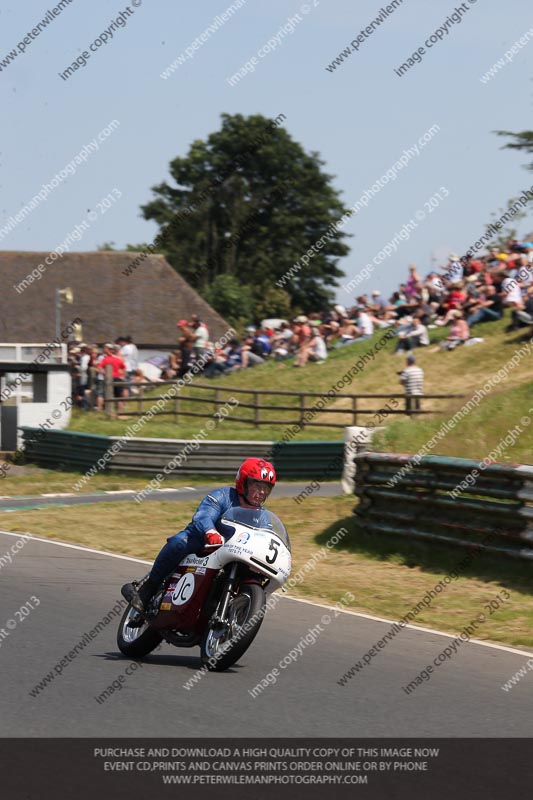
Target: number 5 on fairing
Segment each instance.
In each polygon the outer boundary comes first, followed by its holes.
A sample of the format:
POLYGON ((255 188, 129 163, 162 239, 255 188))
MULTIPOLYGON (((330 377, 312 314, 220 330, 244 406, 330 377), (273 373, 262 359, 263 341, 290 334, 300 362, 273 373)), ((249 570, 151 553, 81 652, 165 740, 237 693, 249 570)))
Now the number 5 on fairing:
POLYGON ((271 537, 269 551, 274 551, 272 556, 266 555, 265 559, 267 563, 272 564, 276 561, 279 553, 279 542, 271 537))

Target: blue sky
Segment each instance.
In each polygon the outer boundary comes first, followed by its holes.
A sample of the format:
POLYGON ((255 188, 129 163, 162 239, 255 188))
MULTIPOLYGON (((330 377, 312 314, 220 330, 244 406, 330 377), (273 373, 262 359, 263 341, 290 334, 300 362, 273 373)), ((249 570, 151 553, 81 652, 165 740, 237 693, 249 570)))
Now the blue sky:
MULTIPOLYGON (((348 283, 443 186, 449 192, 390 257, 384 260, 360 289, 391 292, 405 276, 410 261, 426 272, 452 250, 462 253, 483 233, 485 222, 513 196, 533 184, 533 172, 525 171, 526 155, 500 148, 504 142, 491 131, 531 129, 531 68, 533 61, 533 16, 529 0, 509 0, 505 3, 467 0, 461 22, 448 26, 448 33, 400 78, 394 71, 448 19, 460 2, 404 0, 333 73, 325 69, 380 12, 386 2, 337 0, 247 1, 165 80, 159 75, 231 4, 231 0, 206 0, 194 4, 165 0, 135 0, 128 5, 114 0, 74 0, 27 45, 22 40, 55 4, 32 0, 3 3, 0 15, 0 63, 15 48, 19 54, 1 68, 0 79, 4 125, 0 161, 2 226, 114 119, 120 123, 85 163, 81 163, 33 211, 0 239, 0 249, 52 251, 92 214, 80 239, 68 245, 84 252, 112 239, 117 246, 154 239, 158 227, 141 219, 139 206, 151 199, 150 187, 168 178, 168 162, 220 126, 220 113, 286 115, 285 128, 307 151, 318 151, 348 207, 433 125, 440 129, 424 149, 347 224, 352 252, 340 262, 348 283), (531 37, 485 85, 479 78, 531 29, 531 37), (123 11, 126 24, 111 31, 113 37, 92 52, 88 48, 123 11), (59 75, 85 51, 91 52, 86 64, 64 81, 59 75), (227 80, 256 55, 257 67, 232 87, 227 80), (285 26, 274 51, 258 59, 257 52, 285 26)), ((531 217, 519 227, 524 234, 533 228, 531 217)), ((345 303, 347 296, 340 288, 338 298, 345 303)))

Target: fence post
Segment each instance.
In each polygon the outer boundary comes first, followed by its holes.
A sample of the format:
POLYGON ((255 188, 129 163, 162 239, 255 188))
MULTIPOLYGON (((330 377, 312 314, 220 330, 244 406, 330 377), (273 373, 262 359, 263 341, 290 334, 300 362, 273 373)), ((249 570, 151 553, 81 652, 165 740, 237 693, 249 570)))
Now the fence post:
POLYGON ((256 390, 254 393, 254 425, 255 427, 259 427, 259 411, 260 413, 259 404, 259 398, 258 393, 256 390))
POLYGON ((355 426, 357 425, 357 397, 353 395, 352 400, 352 425, 355 426))
POLYGON ((114 388, 111 363, 105 366, 104 377, 104 409, 106 414, 110 417, 116 416, 116 413, 114 397, 114 388))
POLYGON ((303 426, 305 423, 304 414, 306 409, 305 404, 305 396, 304 394, 300 394, 300 417, 299 424, 303 426))

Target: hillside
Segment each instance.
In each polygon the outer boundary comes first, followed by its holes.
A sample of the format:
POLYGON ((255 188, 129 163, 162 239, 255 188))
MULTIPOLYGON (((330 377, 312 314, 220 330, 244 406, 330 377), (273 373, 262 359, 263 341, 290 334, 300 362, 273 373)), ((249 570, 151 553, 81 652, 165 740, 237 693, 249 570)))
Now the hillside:
MULTIPOLYGON (((484 342, 450 352, 430 352, 435 341, 447 335, 445 330, 431 330, 432 346, 417 350, 417 362, 425 371, 425 394, 463 394, 464 398, 424 402, 423 409, 439 409, 439 414, 409 418, 390 415, 384 422, 385 430, 375 438, 376 449, 398 452, 415 452, 448 419, 495 375, 484 397, 439 444, 434 454, 482 458, 532 409, 530 416, 533 421, 533 346, 528 329, 506 334, 505 329, 508 323, 507 319, 476 326, 475 335, 484 338, 484 342)), ((295 369, 291 362, 273 362, 211 382, 213 398, 215 389, 246 388, 260 390, 311 391, 326 394, 357 362, 364 354, 374 352, 374 360, 368 356, 365 364, 342 391, 346 394, 403 392, 396 373, 404 366, 405 358, 393 353, 396 340, 390 341, 377 353, 374 346, 383 335, 382 330, 369 340, 334 350, 324 364, 295 369)), ((277 424, 258 427, 235 422, 231 414, 221 423, 216 425, 206 439, 281 439, 288 426, 277 424)), ((207 420, 191 418, 176 425, 169 416, 149 421, 143 428, 141 436, 188 438, 199 432, 207 420)), ((70 429, 112 435, 121 435, 136 418, 109 420, 102 415, 75 412, 70 429)), ((523 432, 513 445, 505 448, 502 460, 532 463, 531 435, 524 424, 523 432)), ((295 440, 342 439, 342 428, 309 427, 295 436, 295 440)), ((262 412, 266 419, 295 419, 296 412, 276 411, 276 405, 290 404, 286 398, 268 401, 273 411, 262 412)), ((352 408, 352 399, 332 398, 326 407, 335 409, 352 408)), ((317 414, 312 421, 348 422, 346 416, 317 414)), ((367 400, 358 403, 361 408, 379 408, 387 401, 367 400)), ((253 410, 240 408, 232 415, 251 417, 253 410)), ((242 403, 251 403, 250 396, 235 394, 242 403)), ((358 425, 370 420, 371 416, 359 416, 358 425)), ((211 404, 202 404, 203 413, 210 413, 211 404)), ((193 406, 180 401, 183 410, 191 410, 193 406)), ((147 396, 144 401, 145 411, 150 407, 151 401, 147 396)), ((232 395, 221 392, 220 396, 224 402, 232 395)), ((295 398, 291 398, 295 410, 298 404, 295 398)), ((199 377, 196 383, 209 383, 199 377)))

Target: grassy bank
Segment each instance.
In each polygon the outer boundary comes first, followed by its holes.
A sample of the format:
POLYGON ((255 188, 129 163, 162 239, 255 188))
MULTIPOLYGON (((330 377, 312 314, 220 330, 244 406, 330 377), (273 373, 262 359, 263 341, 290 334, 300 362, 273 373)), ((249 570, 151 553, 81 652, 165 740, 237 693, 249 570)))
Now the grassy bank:
MULTIPOLYGON (((391 415, 384 420, 385 432, 375 439, 375 449, 397 452, 416 452, 486 381, 506 364, 520 348, 531 347, 531 354, 524 355, 501 382, 493 387, 477 408, 470 412, 434 449, 434 454, 473 458, 482 458, 495 447, 510 428, 514 427, 533 405, 532 367, 533 347, 527 330, 505 334, 506 320, 475 326, 475 334, 484 338, 484 342, 450 352, 431 352, 432 347, 419 349, 416 353, 418 363, 425 371, 425 394, 462 394, 465 398, 442 401, 424 400, 423 408, 439 412, 432 415, 409 418, 391 415)), ((369 340, 332 351, 324 365, 311 364, 295 370, 291 362, 269 362, 259 367, 212 381, 213 397, 216 387, 320 392, 326 394, 357 362, 365 353, 369 354, 363 367, 341 392, 349 394, 403 392, 397 373, 404 365, 404 358, 394 354, 395 340, 387 342, 382 349, 376 350, 376 344, 385 332, 379 331, 369 340)), ((225 420, 216 423, 204 438, 208 439, 279 441, 287 429, 287 424, 275 424, 257 427, 233 421, 231 413, 225 420)), ((154 417, 146 423, 139 435, 147 437, 188 439, 203 430, 207 420, 181 418, 177 424, 169 417, 154 417)), ((70 429, 109 435, 121 435, 138 417, 110 420, 102 414, 74 412, 70 429)), ((307 427, 295 436, 293 440, 341 440, 343 428, 307 427)), ((511 461, 531 463, 531 438, 527 431, 504 455, 511 461)), ((286 419, 298 417, 297 411, 283 412, 275 408, 290 401, 270 398, 271 411, 266 412, 266 418, 286 419)), ((348 418, 339 414, 317 414, 313 421, 327 421, 348 424, 348 418)), ((338 410, 352 407, 351 399, 333 398, 327 408, 338 410)), ((374 400, 359 400, 359 408, 375 408, 385 403, 374 400)), ((443 338, 448 330, 431 331, 433 342, 443 338)), ((235 394, 242 404, 251 402, 250 395, 235 394)), ((251 414, 251 409, 238 408, 234 415, 251 414)), ((183 410, 192 410, 194 406, 181 400, 183 410)), ((358 423, 363 424, 371 418, 362 414, 358 423)), ((209 404, 201 404, 207 414, 213 409, 209 404)), ((145 409, 154 402, 145 397, 145 409)), ((232 395, 220 394, 223 401, 232 395)), ((163 391, 155 389, 151 394, 156 395, 163 391)))

